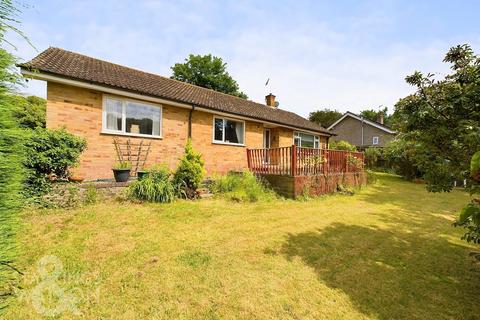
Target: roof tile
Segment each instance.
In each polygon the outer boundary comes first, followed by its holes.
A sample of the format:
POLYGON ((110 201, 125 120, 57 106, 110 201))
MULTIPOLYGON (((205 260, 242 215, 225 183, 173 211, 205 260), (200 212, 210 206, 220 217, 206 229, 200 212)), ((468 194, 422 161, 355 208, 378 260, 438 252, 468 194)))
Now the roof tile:
POLYGON ((255 102, 175 80, 158 75, 141 71, 54 47, 50 47, 30 61, 20 65, 21 68, 39 71, 71 79, 105 85, 150 96, 191 104, 235 115, 243 116, 259 120, 267 121, 326 134, 332 134, 330 131, 294 113, 260 104, 255 102))

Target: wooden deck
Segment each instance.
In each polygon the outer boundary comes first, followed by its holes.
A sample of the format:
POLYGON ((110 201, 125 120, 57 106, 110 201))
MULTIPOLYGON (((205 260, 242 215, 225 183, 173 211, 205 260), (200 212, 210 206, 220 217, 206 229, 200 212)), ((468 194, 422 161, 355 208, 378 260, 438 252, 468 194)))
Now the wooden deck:
POLYGON ((255 173, 262 174, 296 176, 327 175, 337 173, 348 173, 364 171, 364 156, 363 152, 355 152, 336 150, 320 149, 304 148, 293 145, 289 147, 263 149, 247 149, 247 158, 249 170, 255 173))

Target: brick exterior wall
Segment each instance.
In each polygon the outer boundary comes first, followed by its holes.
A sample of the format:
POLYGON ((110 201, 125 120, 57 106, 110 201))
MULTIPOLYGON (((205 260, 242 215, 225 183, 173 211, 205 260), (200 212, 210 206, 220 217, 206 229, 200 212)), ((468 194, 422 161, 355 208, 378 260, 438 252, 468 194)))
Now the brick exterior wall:
POLYGON ((344 173, 332 174, 327 176, 323 175, 303 176, 291 176, 269 175, 261 175, 262 178, 266 180, 277 193, 286 197, 295 199, 303 195, 316 196, 336 192, 339 184, 346 187, 358 187, 367 184, 366 172, 359 172, 357 173, 344 173))
MULTIPOLYGON (((334 127, 332 131, 338 135, 331 138, 336 141, 343 140, 347 141, 352 144, 358 146, 362 146, 362 123, 358 120, 348 116, 334 127)), ((368 124, 364 122, 364 141, 363 145, 368 146, 372 145, 374 135, 375 136, 379 137, 379 144, 376 146, 383 147, 396 136, 368 124)))
MULTIPOLYGON (((114 135, 101 133, 102 129, 102 110, 103 96, 102 92, 50 82, 47 85, 47 127, 53 129, 64 127, 70 132, 87 140, 87 150, 82 154, 79 167, 73 171, 88 180, 113 178, 111 169, 116 160, 116 154, 113 144, 114 135)), ((247 170, 246 148, 263 148, 263 123, 249 121, 245 121, 245 146, 237 146, 217 144, 212 142, 213 114, 199 111, 194 111, 192 115, 192 142, 195 149, 201 153, 205 161, 207 175, 222 174, 232 170, 247 170)), ((132 142, 143 140, 152 142, 151 148, 147 161, 147 166, 157 163, 166 163, 172 170, 176 167, 179 159, 182 155, 188 135, 188 127, 189 109, 162 104, 162 139, 117 136, 121 139, 131 138, 132 142)), ((285 128, 273 128, 272 135, 272 140, 276 141, 276 146, 290 146, 293 141, 293 130, 285 128)), ((327 140, 322 136, 322 145, 327 140)))

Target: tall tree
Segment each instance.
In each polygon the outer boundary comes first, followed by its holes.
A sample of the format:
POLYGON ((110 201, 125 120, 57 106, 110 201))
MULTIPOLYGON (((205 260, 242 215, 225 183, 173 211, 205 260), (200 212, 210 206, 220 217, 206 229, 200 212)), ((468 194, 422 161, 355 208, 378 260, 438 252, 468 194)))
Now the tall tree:
POLYGON ((16 104, 12 103, 12 93, 21 80, 21 77, 15 69, 16 58, 3 47, 9 42, 5 39, 5 35, 9 30, 23 36, 17 28, 18 22, 16 18, 19 12, 11 0, 1 0, 0 5, 0 108, 1 112, 0 119, 0 234, 0 310, 6 306, 7 298, 11 295, 12 285, 18 273, 14 266, 16 257, 15 234, 18 223, 18 213, 22 200, 21 193, 24 176, 23 164, 24 158, 24 132, 19 126, 16 115, 18 110, 16 104))
MULTIPOLYGON (((450 48, 443 61, 451 64, 452 73, 440 80, 435 80, 432 74, 425 75, 418 71, 406 78, 406 82, 418 88, 415 93, 400 100, 395 107, 395 115, 397 128, 402 132, 401 139, 410 143, 408 153, 414 155, 413 159, 420 171, 424 173, 427 189, 434 192, 451 191, 454 186, 453 181, 466 179, 473 192, 478 192, 478 183, 471 177, 471 159, 475 152, 480 151, 480 56, 476 55, 469 45, 465 44, 450 48)), ((480 212, 480 201, 474 199, 469 206, 475 208, 480 212)), ((477 218, 470 221, 480 230, 480 213, 477 218)), ((471 235, 465 239, 477 239, 480 243, 480 233, 476 238, 471 235)), ((468 209, 470 213, 476 210, 468 209)))
POLYGON ((383 115, 384 123, 384 125, 389 126, 391 125, 391 117, 388 113, 388 109, 389 108, 385 107, 382 109, 378 110, 370 109, 366 109, 360 112, 360 115, 365 118, 372 121, 378 122, 379 119, 381 114, 383 115))
POLYGON ((216 57, 210 54, 206 55, 196 55, 190 54, 184 63, 177 63, 171 68, 173 72, 172 79, 174 79, 217 91, 247 99, 247 95, 239 90, 239 85, 229 74, 226 69, 227 64, 223 62, 222 58, 216 57))
POLYGON ((342 114, 339 111, 326 108, 325 109, 321 109, 310 113, 309 116, 309 120, 318 124, 326 128, 333 124, 336 121, 341 118, 342 114))

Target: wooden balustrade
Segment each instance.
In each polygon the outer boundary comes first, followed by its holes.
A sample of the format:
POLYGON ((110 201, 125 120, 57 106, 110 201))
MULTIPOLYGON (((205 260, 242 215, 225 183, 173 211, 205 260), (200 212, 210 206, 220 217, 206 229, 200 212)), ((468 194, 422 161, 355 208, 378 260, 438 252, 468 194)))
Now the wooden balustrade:
POLYGON ((336 150, 305 148, 294 146, 264 149, 247 149, 247 158, 249 170, 255 173, 262 174, 280 175, 297 176, 327 174, 337 173, 356 172, 364 170, 364 154, 361 152, 355 152, 336 150))

